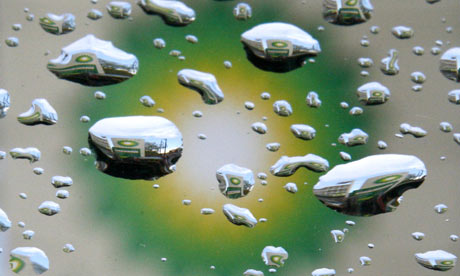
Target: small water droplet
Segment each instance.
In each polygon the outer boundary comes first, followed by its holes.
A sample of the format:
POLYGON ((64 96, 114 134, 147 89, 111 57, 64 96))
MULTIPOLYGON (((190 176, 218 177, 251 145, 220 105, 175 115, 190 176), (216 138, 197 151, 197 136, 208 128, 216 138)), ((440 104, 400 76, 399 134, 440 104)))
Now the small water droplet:
POLYGON ((42 202, 38 208, 38 209, 40 213, 48 216, 52 216, 59 213, 61 209, 59 204, 52 201, 45 201, 43 202, 42 202))
POLYGON ((130 3, 123 1, 110 1, 106 6, 108 12, 113 18, 118 19, 124 19, 128 18, 131 14, 132 9, 130 3))
POLYGON ((153 107, 155 104, 155 102, 150 96, 146 95, 144 96, 143 96, 138 100, 146 107, 153 107))
POLYGON ((236 19, 241 20, 247 20, 251 18, 252 16, 252 9, 250 5, 246 3, 239 3, 234 7, 233 12, 233 14, 236 19))
POLYGON ((243 225, 249 228, 252 228, 256 226, 257 222, 257 220, 249 210, 245 208, 241 208, 232 204, 225 204, 223 207, 223 212, 224 214, 230 222, 236 225, 243 225))
POLYGON ((284 265, 284 263, 288 258, 288 253, 283 247, 266 246, 263 250, 261 254, 263 260, 265 264, 265 265, 270 266, 280 267, 284 265))
POLYGON ((215 104, 219 103, 224 100, 224 95, 222 91, 218 85, 216 79, 213 74, 198 71, 190 69, 183 69, 178 72, 177 76, 179 83, 184 86, 197 91, 201 96, 204 103, 209 104, 215 104))
POLYGON ((407 39, 411 38, 414 34, 414 30, 410 27, 404 26, 396 26, 392 28, 392 34, 396 37, 400 39, 407 39))

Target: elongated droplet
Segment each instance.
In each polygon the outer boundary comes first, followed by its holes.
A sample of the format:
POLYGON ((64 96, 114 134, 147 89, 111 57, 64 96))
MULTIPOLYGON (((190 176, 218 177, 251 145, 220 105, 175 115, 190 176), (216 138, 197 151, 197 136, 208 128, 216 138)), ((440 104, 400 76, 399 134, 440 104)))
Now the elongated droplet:
POLYGON ((100 10, 96 9, 92 9, 88 12, 87 16, 89 19, 94 20, 98 20, 102 18, 103 17, 103 13, 100 10))
POLYGON ((358 59, 358 64, 363 68, 367 68, 371 67, 374 63, 372 59, 367 57, 362 57, 358 59))
POLYGON ((414 30, 410 27, 404 26, 396 26, 392 28, 392 34, 396 37, 400 39, 407 39, 411 38, 414 34, 414 30))
POLYGON ((146 107, 153 107, 155 104, 155 102, 150 96, 146 95, 144 96, 143 96, 138 100, 146 107))
POLYGON ((202 208, 200 212, 201 214, 206 215, 210 215, 215 213, 215 210, 211 208, 202 208))
POLYGON ((42 28, 47 32, 56 35, 60 35, 68 33, 74 31, 76 27, 75 18, 74 14, 69 13, 65 13, 61 15, 57 15, 52 13, 48 13, 39 19, 39 23, 42 28))
POLYGON ((361 258, 360 256, 360 260, 359 258, 361 266, 369 266, 371 264, 372 260, 372 259, 366 256, 362 256, 361 258))
POLYGON ((287 183, 287 184, 282 187, 286 190, 286 191, 294 194, 297 193, 298 189, 296 184, 294 183, 287 183))
POLYGON ((271 173, 276 176, 290 176, 294 174, 301 166, 315 172, 326 172, 329 168, 329 162, 325 159, 317 155, 313 154, 308 154, 304 156, 297 156, 293 157, 283 156, 269 169, 271 173))
POLYGON ((243 225, 247 227, 252 228, 256 226, 257 222, 257 220, 253 215, 248 209, 239 207, 232 204, 225 204, 223 207, 223 212, 224 214, 230 222, 236 225, 243 225))
POLYGON ((411 125, 407 123, 404 123, 400 125, 400 132, 403 134, 410 134, 417 138, 419 138, 423 137, 427 135, 427 132, 423 129, 419 127, 411 126, 411 125))
POLYGON ((285 260, 289 259, 288 258, 288 253, 283 247, 266 246, 263 250, 261 255, 265 265, 269 266, 282 267, 284 264, 285 260))
POLYGON ((275 152, 279 150, 281 146, 281 144, 276 142, 272 142, 274 143, 270 143, 266 144, 266 149, 272 152, 275 152))
POLYGON ((382 72, 386 75, 395 75, 399 73, 399 69, 398 60, 399 53, 396 49, 391 49, 388 53, 388 57, 383 58, 381 61, 381 66, 380 68, 382 72))
POLYGON ((264 273, 261 271, 256 270, 252 269, 247 269, 243 274, 243 276, 264 276, 264 273))
POLYGON ((460 104, 460 90, 456 89, 458 90, 453 90, 448 93, 448 98, 449 102, 453 103, 454 104, 458 104, 456 105, 460 104))
POLYGON ((261 122, 256 122, 251 125, 251 128, 256 132, 260 134, 266 134, 267 132, 267 128, 265 124, 261 122))
POLYGON ((441 271, 446 271, 452 269, 456 265, 457 257, 453 254, 450 253, 443 250, 437 250, 433 251, 428 251, 424 253, 416 253, 415 256, 416 261, 421 265, 429 269, 441 271))
POLYGON ((32 105, 29 110, 17 116, 19 122, 25 125, 29 125, 31 126, 39 124, 50 125, 56 124, 58 119, 58 115, 56 111, 49 103, 46 99, 40 98, 32 101, 32 105))
POLYGON ((227 164, 217 170, 216 177, 219 183, 219 188, 222 194, 223 194, 228 198, 234 199, 246 196, 253 188, 255 183, 254 176, 253 172, 249 169, 238 166, 234 164, 227 164))
POLYGON ((434 206, 434 210, 437 212, 435 213, 442 214, 444 213, 447 212, 448 208, 447 205, 443 204, 436 204, 438 205, 434 206))
POLYGON ((449 79, 458 82, 460 82, 460 76, 459 72, 460 66, 460 47, 455 47, 448 50, 441 56, 439 69, 444 76, 449 79))
POLYGON ((420 232, 413 232, 411 235, 415 240, 420 241, 424 239, 425 235, 424 233, 420 232))
POLYGON ((344 133, 340 135, 338 139, 339 143, 349 146, 363 145, 367 143, 369 135, 360 129, 354 129, 349 133, 344 133))
POLYGON ((8 37, 5 41, 6 45, 10 47, 17 47, 19 44, 19 39, 16 37, 8 37))
POLYGON ((177 73, 179 83, 184 86, 192 89, 198 92, 201 96, 204 103, 209 104, 215 104, 219 103, 224 100, 224 95, 217 82, 216 78, 212 74, 198 71, 190 69, 182 69, 177 73))
POLYGON ((351 159, 351 155, 345 152, 341 151, 342 152, 339 152, 341 159, 345 161, 350 161, 351 159))
POLYGON ((419 187, 423 182, 426 176, 426 169, 424 163, 415 156, 395 154, 384 154, 382 155, 374 155, 352 162, 336 166, 325 175, 321 176, 318 183, 313 187, 313 191, 316 197, 325 205, 337 211, 345 214, 361 216, 369 216, 393 211, 398 207, 400 203, 399 199, 405 191, 419 187))
POLYGON ((71 177, 65 176, 53 176, 51 180, 51 184, 56 188, 67 187, 72 185, 73 183, 73 181, 71 177))
POLYGON ((415 83, 419 84, 423 84, 425 82, 426 78, 425 74, 421 73, 423 72, 415 72, 411 73, 411 80, 415 83))
POLYGON ((148 14, 161 16, 166 25, 167 24, 173 26, 183 26, 187 25, 191 23, 195 20, 196 15, 194 10, 182 2, 180 1, 158 0, 138 0, 138 5, 148 14))
POLYGON ((334 269, 324 268, 319 268, 321 269, 317 269, 312 272, 312 276, 334 276, 336 275, 336 271, 334 269))
POLYGON ((13 159, 27 159, 32 163, 33 163, 40 160, 41 153, 37 148, 31 147, 27 147, 29 148, 15 148, 10 150, 10 154, 13 159))
POLYGON ((14 273, 25 275, 39 275, 49 270, 49 260, 45 253, 42 250, 35 247, 17 247, 10 252, 10 258, 9 262, 10 268, 14 273))

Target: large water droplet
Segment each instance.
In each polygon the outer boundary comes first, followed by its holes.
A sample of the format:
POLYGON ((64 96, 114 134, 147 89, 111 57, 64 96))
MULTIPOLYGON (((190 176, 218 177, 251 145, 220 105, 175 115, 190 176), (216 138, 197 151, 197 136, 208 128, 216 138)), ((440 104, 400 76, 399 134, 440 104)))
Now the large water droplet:
POLYGON ((455 47, 448 50, 441 56, 440 63, 440 67, 439 67, 442 74, 447 78, 454 81, 459 82, 460 80, 459 70, 460 68, 460 47, 455 47))
POLYGON ((33 163, 40 160, 41 153, 37 148, 33 147, 29 147, 25 148, 15 148, 10 150, 10 156, 14 159, 27 159, 32 163, 33 163))
POLYGON ((227 164, 217 170, 216 177, 219 183, 219 188, 222 193, 228 198, 234 199, 246 196, 253 188, 255 182, 253 172, 249 169, 238 166, 234 164, 227 164))
POLYGON ((73 181, 71 177, 65 176, 53 176, 51 180, 51 184, 56 188, 67 187, 72 185, 73 183, 73 181))
POLYGON ((307 94, 306 101, 307 105, 310 107, 316 108, 320 107, 322 102, 321 101, 319 98, 319 96, 316 92, 312 91, 311 91, 307 94))
POLYGON ((411 38, 414 34, 414 30, 410 27, 404 26, 396 26, 392 28, 392 34, 396 37, 400 39, 407 39, 411 38))
POLYGON ((58 203, 51 201, 45 201, 43 202, 42 202, 38 208, 38 209, 40 213, 48 216, 52 216, 59 213, 61 209, 60 210, 60 206, 58 203))
POLYGON ((416 253, 415 256, 416 261, 421 265, 429 269, 441 271, 445 271, 449 270, 455 266, 457 260, 456 256, 448 252, 441 250, 437 250, 433 251, 428 251, 424 253, 416 253))
POLYGON ((403 134, 410 134, 417 138, 419 138, 423 137, 427 135, 427 132, 423 129, 419 127, 411 126, 411 125, 407 123, 404 123, 400 125, 400 132, 403 134))
POLYGON ((339 230, 333 230, 332 229, 331 234, 336 244, 337 243, 341 243, 344 239, 345 235, 343 231, 339 230))
POLYGON ((192 89, 198 92, 201 96, 204 103, 209 104, 215 104, 219 103, 224 100, 224 95, 217 82, 216 78, 212 74, 198 71, 190 69, 182 69, 177 73, 179 83, 184 86, 192 89))
POLYGON ((292 115, 293 111, 291 106, 288 101, 282 100, 278 100, 273 104, 273 108, 274 112, 280 116, 286 117, 292 115))
POLYGON ((40 98, 32 101, 32 105, 29 110, 17 116, 17 118, 20 123, 31 126, 39 124, 50 125, 56 124, 58 119, 58 115, 56 111, 46 99, 40 98))
POLYGON ((460 104, 460 91, 458 88, 457 90, 453 90, 448 93, 448 98, 449 102, 453 103, 454 104, 460 104))

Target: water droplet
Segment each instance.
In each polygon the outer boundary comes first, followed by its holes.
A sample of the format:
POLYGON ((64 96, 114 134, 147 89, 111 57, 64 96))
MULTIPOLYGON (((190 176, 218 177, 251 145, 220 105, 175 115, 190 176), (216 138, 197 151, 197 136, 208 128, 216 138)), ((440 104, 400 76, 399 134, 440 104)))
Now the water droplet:
POLYGON ((70 195, 70 193, 66 190, 58 190, 56 193, 56 197, 61 199, 65 199, 69 197, 70 195))
POLYGON ((360 260, 359 258, 361 266, 369 266, 371 264, 372 260, 372 259, 366 256, 362 256, 361 258, 360 256, 360 260))
POLYGON ((130 3, 122 1, 110 1, 106 7, 108 12, 113 18, 118 19, 123 19, 128 18, 131 14, 132 9, 130 3))
POLYGON ((97 165, 98 170, 112 176, 130 179, 139 179, 152 180, 173 172, 175 169, 175 165, 181 156, 183 147, 182 136, 177 127, 170 121, 162 117, 154 116, 128 116, 126 117, 115 117, 102 119, 94 124, 89 130, 89 136, 88 141, 90 146, 96 155, 97 165))
POLYGON ((245 32, 240 36, 249 61, 255 66, 263 70, 277 72, 287 72, 298 68, 302 66, 304 62, 308 57, 315 56, 321 52, 319 42, 309 34, 298 27, 291 24, 277 22, 271 23, 260 24, 245 32))
POLYGON ((294 183, 288 183, 284 185, 283 188, 287 191, 294 194, 297 193, 298 189, 296 184, 294 183))
POLYGON ((324 268, 319 268, 321 269, 316 269, 312 272, 312 276, 334 276, 336 275, 336 271, 334 269, 324 268))
POLYGON ((196 136, 201 140, 206 140, 207 139, 207 135, 201 133, 196 136))
POLYGON ((255 104, 253 102, 247 101, 244 103, 245 108, 249 110, 253 110, 255 108, 255 104))
POLYGON ((87 16, 89 19, 96 20, 101 19, 103 17, 103 13, 100 11, 96 9, 92 9, 88 12, 87 16))
POLYGON ((440 125, 440 130, 447 133, 452 131, 453 130, 453 126, 448 122, 441 122, 440 125))
POLYGON ((210 215, 215 213, 215 210, 210 208, 202 208, 200 212, 201 214, 206 215, 210 215))
POLYGON ((300 139, 307 140, 309 140, 313 139, 316 135, 316 130, 312 127, 308 125, 302 124, 292 124, 290 128, 291 132, 295 135, 294 136, 300 139))
POLYGON ((288 258, 288 253, 283 247, 266 246, 263 250, 261 255, 264 262, 266 266, 273 266, 280 267, 284 265, 285 260, 289 259, 288 258))
POLYGON ((396 37, 400 39, 407 39, 411 38, 414 34, 414 30, 410 27, 404 26, 396 26, 392 28, 392 34, 396 37))
POLYGON ((448 93, 448 98, 449 102, 456 104, 460 104, 460 90, 456 89, 458 90, 453 90, 448 93))
POLYGON ((329 168, 329 162, 325 159, 317 155, 313 154, 308 154, 304 156, 293 156, 295 157, 282 156, 270 169, 271 173, 276 176, 290 176, 294 174, 300 167, 303 167, 314 172, 326 172, 329 168))
POLYGON ((182 200, 182 204, 186 206, 187 206, 191 205, 192 201, 187 199, 183 199, 185 200, 182 200))
POLYGON ((420 46, 417 46, 413 47, 412 51, 415 55, 420 56, 424 54, 424 48, 420 46))
POLYGON ((94 97, 99 100, 104 100, 106 98, 106 94, 104 92, 100 91, 95 91, 94 93, 94 97))
POLYGON ((339 230, 333 230, 330 232, 335 242, 335 243, 339 243, 343 242, 345 235, 343 231, 339 230))
POLYGON ((13 24, 12 27, 13 30, 16 31, 20 31, 22 29, 22 25, 18 23, 17 24, 13 24))
POLYGON ((372 155, 356 161, 336 166, 326 174, 320 177, 318 182, 313 188, 313 192, 320 201, 327 206, 344 214, 362 216, 367 216, 394 211, 400 203, 398 199, 405 191, 416 188, 421 185, 425 178, 426 174, 426 169, 424 163, 415 156, 395 154, 386 154, 382 155, 372 155))
POLYGON ((257 174, 257 178, 263 180, 267 179, 267 175, 268 174, 261 172, 257 174))
POLYGON ((381 66, 380 68, 382 72, 386 75, 395 75, 399 73, 399 69, 398 60, 399 53, 396 49, 391 49, 388 53, 388 57, 383 58, 381 61, 381 66))
POLYGON ((349 146, 363 145, 367 143, 369 135, 360 129, 354 129, 349 133, 344 133, 340 135, 338 139, 339 143, 349 146))
POLYGON ((443 271, 449 270, 455 266, 457 260, 456 256, 448 252, 441 250, 436 250, 434 251, 428 251, 424 253, 416 253, 415 256, 416 261, 421 265, 429 269, 443 271))
POLYGON ((257 220, 249 210, 245 208, 241 208, 232 204, 225 204, 223 207, 223 212, 224 214, 230 222, 236 225, 243 225, 247 227, 252 228, 256 226, 257 222, 257 220))
POLYGON ((81 155, 85 157, 89 156, 93 153, 92 152, 89 148, 83 147, 82 149, 81 147, 79 151, 80 155, 81 155))
POLYGON ((10 106, 10 96, 7 90, 3 89, 0 89, 0 118, 1 118, 5 117, 10 106))
POLYGON ((386 102, 389 98, 391 94, 390 93, 389 89, 378 82, 370 82, 360 86, 357 90, 357 95, 359 100, 363 103, 367 105, 382 104, 386 102))
POLYGON ((71 244, 65 244, 63 248, 62 247, 63 252, 68 253, 74 252, 75 250, 74 246, 71 244))
POLYGON ((451 235, 449 236, 450 240, 454 242, 458 241, 459 237, 458 236, 453 234, 454 235, 451 235))
POLYGON ((146 107, 153 107, 155 104, 155 102, 150 96, 146 95, 144 96, 143 96, 138 100, 146 107))
POLYGON ((159 184, 155 184, 152 186, 155 190, 156 189, 160 188, 160 185, 159 184))
POLYGON ((310 107, 312 107, 316 108, 320 107, 322 102, 321 101, 319 98, 319 96, 316 92, 312 91, 311 91, 307 94, 306 101, 307 105, 310 107))
POLYGON ((261 271, 256 270, 252 269, 248 269, 242 274, 245 276, 264 276, 264 273, 261 271))
POLYGON ((259 221, 260 223, 264 223, 268 221, 267 220, 266 218, 260 218, 259 221))
POLYGON ((273 109, 276 114, 280 116, 286 117, 292 115, 292 112, 293 114, 292 108, 288 101, 282 100, 277 100, 273 105, 273 109))
POLYGON ((216 172, 216 177, 219 183, 219 188, 222 194, 229 198, 234 199, 246 196, 253 188, 255 183, 254 179, 254 175, 252 171, 246 168, 240 167, 234 164, 227 164, 220 168, 216 172))
POLYGON ((266 149, 272 152, 275 152, 279 150, 281 146, 280 143, 274 142, 272 143, 267 143, 266 145, 266 149))
POLYGON ((19 44, 19 39, 16 37, 8 37, 5 41, 6 45, 10 47, 17 47, 19 44))
POLYGON ((227 60, 228 61, 224 61, 224 66, 227 70, 228 69, 232 68, 232 63, 231 62, 227 60))
POLYGON ((160 15, 165 24, 176 26, 183 26, 187 25, 191 23, 195 20, 196 15, 194 10, 182 2, 180 1, 149 0, 139 0, 138 5, 148 14, 156 15, 160 15))
POLYGON ((26 20, 29 21, 33 21, 35 17, 34 14, 27 14, 26 16, 26 20))
POLYGON ((25 227, 25 223, 21 221, 19 222, 18 223, 18 227, 24 228, 25 227))
POLYGON ((453 136, 454 141, 458 144, 460 145, 460 133, 454 133, 453 136))
POLYGON ((67 146, 65 146, 62 148, 62 152, 67 155, 70 155, 72 152, 73 151, 71 147, 67 146))
POLYGON ((246 3, 239 3, 234 7, 233 12, 233 14, 236 19, 241 20, 247 20, 251 18, 252 16, 252 9, 250 5, 246 3))
POLYGON ((27 194, 23 193, 21 193, 20 192, 19 197, 23 199, 27 199, 27 194))
POLYGON ((269 100, 271 97, 270 93, 266 92, 262 92, 260 96, 262 100, 269 100))
POLYGON ((38 209, 40 213, 48 216, 52 216, 60 212, 60 206, 59 204, 52 201, 45 201, 43 202, 42 202, 38 208, 38 209))
POLYGON ((60 56, 55 59, 49 60, 47 68, 59 78, 89 86, 98 86, 109 85, 119 83, 129 79, 137 73, 138 67, 138 61, 136 56, 127 53, 113 46, 112 42, 101 40, 92 35, 86 35, 86 36, 63 48, 60 56))
POLYGON ((0 230, 3 232, 7 231, 11 226, 12 225, 11 222, 8 217, 6 213, 0 208, 0 230))
POLYGON ((37 124, 52 125, 57 123, 58 117, 57 113, 53 107, 49 103, 46 99, 40 98, 41 99, 36 99, 32 101, 32 105, 29 110, 17 116, 18 121, 23 124, 32 126, 37 124))
POLYGON ((209 104, 215 104, 219 103, 224 100, 224 95, 222 91, 218 85, 216 79, 213 74, 198 71, 190 69, 182 69, 177 73, 179 83, 184 86, 194 90, 198 92, 201 96, 204 103, 209 104))
POLYGON ((345 152, 342 151, 339 153, 342 160, 346 161, 350 161, 352 159, 351 155, 345 152))
POLYGON ((415 240, 420 241, 424 239, 425 235, 424 233, 420 232, 413 232, 411 235, 415 240))
POLYGON ((266 134, 267 132, 267 128, 265 124, 261 122, 256 122, 251 125, 251 128, 256 132, 260 134, 266 134))
POLYGON ((361 39, 360 41, 360 45, 363 47, 368 47, 370 45, 370 41, 367 39, 361 39))
POLYGON ((341 108, 345 109, 349 108, 349 104, 346 102, 341 102, 340 104, 341 108))
POLYGON ((452 33, 453 31, 453 27, 451 26, 447 26, 449 27, 445 27, 447 28, 445 29, 447 33, 452 33))
POLYGON ((379 26, 374 26, 376 25, 370 27, 370 32, 373 34, 377 34, 381 31, 380 30, 379 26))
POLYGON ((69 33, 75 30, 76 26, 75 21, 75 16, 69 13, 65 13, 61 15, 51 14, 53 13, 48 13, 39 19, 39 23, 43 30, 49 33, 56 35, 60 35, 64 34, 69 33))
POLYGON ((441 50, 439 47, 432 47, 430 51, 432 55, 436 55, 440 54, 441 50))
POLYGON ((33 173, 37 175, 42 175, 44 173, 44 169, 39 167, 37 167, 33 169, 33 173))
POLYGON ((181 55, 181 51, 177 50, 171 50, 169 53, 169 55, 175 57, 179 57, 181 55))
POLYGON ((363 110, 361 107, 352 107, 349 112, 350 115, 354 116, 358 116, 362 114, 363 114, 364 111, 363 110))
POLYGON ((440 0, 426 0, 427 3, 432 4, 442 1, 440 0))
POLYGON ((444 213, 447 212, 448 208, 445 204, 436 204, 438 205, 434 206, 434 210, 437 212, 435 213, 442 214, 444 213))
POLYGON ((40 160, 41 153, 37 148, 31 147, 27 147, 29 148, 15 148, 10 150, 10 154, 13 159, 27 159, 32 163, 33 163, 40 160))
POLYGON ((350 1, 336 0, 323 0, 323 15, 324 19, 330 23, 341 25, 350 25, 359 24, 367 21, 372 17, 373 7, 369 0, 350 1))
POLYGON ((204 114, 200 111, 196 110, 197 111, 193 111, 192 114, 193 116, 197 118, 201 118, 203 115, 204 114))
POLYGON ((404 123, 400 125, 400 132, 403 134, 410 134, 417 138, 419 138, 423 137, 427 135, 427 132, 423 129, 419 127, 414 127, 407 123, 404 123))
POLYGON ((194 44, 198 43, 198 38, 195 36, 190 34, 185 36, 186 41, 190 42, 190 43, 194 44))
POLYGON ((31 240, 32 238, 35 234, 35 232, 31 230, 27 230, 23 232, 22 235, 25 240, 31 240))
POLYGON ((350 275, 351 274, 354 272, 354 269, 352 268, 348 268, 347 271, 350 275))
POLYGON ((12 271, 18 274, 29 275, 39 275, 49 270, 49 262, 48 258, 44 252, 40 249, 33 247, 17 247, 10 252, 10 257, 9 264, 12 271))
POLYGON ((426 78, 426 76, 421 72, 414 72, 412 73, 411 74, 411 79, 414 83, 421 84, 425 82, 426 78))
POLYGON ((153 44, 155 48, 160 49, 161 49, 166 47, 166 43, 164 39, 160 38, 156 38, 153 40, 153 44))
POLYGON ((85 115, 84 115, 80 117, 80 122, 85 123, 91 122, 89 121, 91 120, 89 116, 85 115))
POLYGON ((367 57, 362 57, 358 59, 358 64, 363 68, 368 68, 372 66, 374 64, 372 59, 367 57))
POLYGON ((321 25, 317 27, 317 29, 320 33, 321 32, 325 31, 325 27, 321 25))

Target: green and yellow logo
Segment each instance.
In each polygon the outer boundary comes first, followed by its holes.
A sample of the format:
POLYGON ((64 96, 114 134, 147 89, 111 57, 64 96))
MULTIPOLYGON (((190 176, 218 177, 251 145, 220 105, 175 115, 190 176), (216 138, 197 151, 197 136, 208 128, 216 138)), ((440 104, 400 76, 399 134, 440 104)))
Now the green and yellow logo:
POLYGON ((87 55, 82 55, 76 58, 76 62, 85 63, 92 61, 94 59, 91 56, 87 55))
POLYGON ((402 177, 402 175, 391 175, 393 176, 388 176, 377 180, 373 183, 385 183, 394 181, 402 177))
POLYGON ((117 141, 117 144, 124 147, 134 147, 139 145, 139 143, 135 141, 129 140, 119 140, 121 141, 117 141))
POLYGON ((230 182, 234 185, 239 185, 241 182, 241 180, 237 178, 233 177, 231 179, 230 177, 230 182))
POLYGON ((11 259, 9 260, 10 268, 13 272, 17 273, 21 271, 24 267, 25 265, 24 261, 18 258, 11 256, 11 259))
POLYGON ((348 6, 355 6, 357 4, 358 0, 349 0, 344 3, 348 6))
POLYGON ((284 48, 288 46, 289 45, 285 42, 279 41, 275 41, 277 42, 273 42, 270 44, 274 47, 279 48, 284 48))

